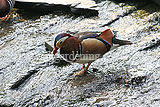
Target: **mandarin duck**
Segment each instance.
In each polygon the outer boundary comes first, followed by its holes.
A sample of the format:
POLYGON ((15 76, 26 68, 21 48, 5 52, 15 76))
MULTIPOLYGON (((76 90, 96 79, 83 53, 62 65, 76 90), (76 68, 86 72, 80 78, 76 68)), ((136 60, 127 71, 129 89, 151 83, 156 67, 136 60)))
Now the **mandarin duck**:
POLYGON ((67 33, 62 33, 57 35, 54 42, 53 54, 55 54, 59 48, 60 50, 60 54, 66 62, 74 62, 78 63, 83 64, 83 66, 82 71, 75 73, 76 76, 82 76, 91 64, 92 62, 101 57, 107 52, 110 50, 123 45, 127 45, 132 44, 130 41, 124 40, 120 40, 116 38, 115 37, 110 29, 106 29, 105 31, 99 32, 84 32, 78 33, 74 35, 73 36, 67 33), (88 63, 88 64, 85 68, 85 64, 88 63), (118 45, 115 45, 116 44, 118 45))
POLYGON ((0 20, 5 21, 3 20, 7 20, 8 16, 7 14, 9 13, 14 6, 15 4, 15 0, 0 0, 0 18, 1 16, 0 20))

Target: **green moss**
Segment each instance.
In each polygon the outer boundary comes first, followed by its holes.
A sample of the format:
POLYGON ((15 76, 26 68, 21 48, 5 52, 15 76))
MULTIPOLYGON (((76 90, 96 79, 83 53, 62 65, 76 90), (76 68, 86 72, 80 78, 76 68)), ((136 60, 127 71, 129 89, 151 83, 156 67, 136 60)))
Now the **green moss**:
POLYGON ((137 17, 142 19, 150 15, 150 13, 144 10, 138 10, 134 15, 134 17, 137 17))

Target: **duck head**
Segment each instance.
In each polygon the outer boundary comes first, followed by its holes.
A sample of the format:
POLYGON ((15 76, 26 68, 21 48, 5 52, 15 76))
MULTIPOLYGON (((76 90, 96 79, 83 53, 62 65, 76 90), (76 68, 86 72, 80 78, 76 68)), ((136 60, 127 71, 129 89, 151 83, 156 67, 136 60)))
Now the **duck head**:
POLYGON ((55 54, 56 53, 58 49, 62 47, 64 42, 70 37, 71 37, 71 35, 66 33, 60 33, 62 34, 58 34, 55 39, 54 43, 53 54, 55 54))

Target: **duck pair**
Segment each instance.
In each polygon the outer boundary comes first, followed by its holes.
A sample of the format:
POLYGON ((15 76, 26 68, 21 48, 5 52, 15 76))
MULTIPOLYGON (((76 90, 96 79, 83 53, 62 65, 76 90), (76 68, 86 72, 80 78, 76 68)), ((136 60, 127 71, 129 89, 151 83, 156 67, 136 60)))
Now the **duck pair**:
POLYGON ((83 66, 82 71, 75 73, 76 76, 82 76, 86 71, 88 69, 92 62, 101 57, 107 52, 117 47, 125 45, 128 45, 133 44, 129 41, 125 40, 120 40, 116 38, 115 37, 110 29, 107 29, 101 32, 84 32, 78 33, 72 36, 72 35, 66 33, 62 33, 56 36, 54 43, 53 54, 55 54, 56 53, 58 49, 60 49, 60 53, 63 58, 68 62, 73 62, 83 64, 83 66), (88 63, 88 64, 85 68, 85 64, 88 63))
POLYGON ((1 16, 0 20, 5 21, 3 20, 7 20, 8 16, 7 14, 11 11, 15 4, 15 0, 0 0, 0 18, 1 16))

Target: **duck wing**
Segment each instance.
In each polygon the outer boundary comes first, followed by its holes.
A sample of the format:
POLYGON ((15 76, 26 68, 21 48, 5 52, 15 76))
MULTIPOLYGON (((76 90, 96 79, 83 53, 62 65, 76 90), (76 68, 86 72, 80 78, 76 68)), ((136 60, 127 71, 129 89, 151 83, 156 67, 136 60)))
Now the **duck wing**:
POLYGON ((88 38, 94 38, 98 36, 101 32, 98 32, 94 31, 96 32, 92 31, 94 32, 81 32, 77 33, 74 35, 72 36, 74 36, 81 40, 88 38))

